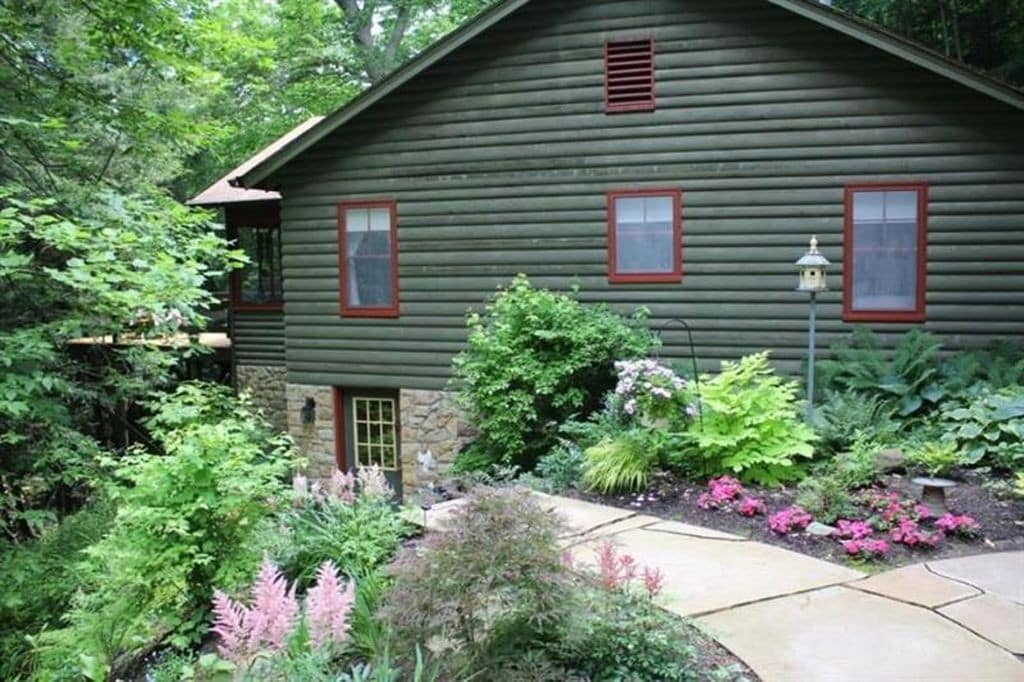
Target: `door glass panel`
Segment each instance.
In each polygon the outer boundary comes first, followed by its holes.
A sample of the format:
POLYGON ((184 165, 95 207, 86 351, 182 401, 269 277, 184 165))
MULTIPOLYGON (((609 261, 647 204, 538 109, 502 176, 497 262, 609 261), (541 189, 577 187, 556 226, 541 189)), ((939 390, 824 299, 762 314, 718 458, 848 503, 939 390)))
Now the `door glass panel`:
POLYGON ((387 471, 396 471, 398 463, 396 427, 394 417, 395 411, 394 400, 389 398, 372 398, 354 397, 355 449, 358 460, 355 465, 362 467, 377 465, 387 471))

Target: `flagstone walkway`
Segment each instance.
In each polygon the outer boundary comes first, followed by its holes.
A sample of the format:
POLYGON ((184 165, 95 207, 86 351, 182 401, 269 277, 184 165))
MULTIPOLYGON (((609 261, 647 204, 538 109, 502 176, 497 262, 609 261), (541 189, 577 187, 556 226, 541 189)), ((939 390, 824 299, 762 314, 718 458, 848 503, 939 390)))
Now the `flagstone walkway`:
MULTIPOLYGON (((542 504, 565 518, 570 531, 562 540, 581 562, 589 559, 598 545, 609 540, 644 564, 663 570, 666 585, 658 601, 665 609, 687 617, 749 665, 765 682, 862 681, 961 681, 1024 682, 1024 552, 1009 552, 923 563, 873 575, 730 534, 573 499, 537 494, 542 504)), ((427 529, 443 528, 447 516, 461 501, 453 501, 430 509, 425 518, 427 529)))

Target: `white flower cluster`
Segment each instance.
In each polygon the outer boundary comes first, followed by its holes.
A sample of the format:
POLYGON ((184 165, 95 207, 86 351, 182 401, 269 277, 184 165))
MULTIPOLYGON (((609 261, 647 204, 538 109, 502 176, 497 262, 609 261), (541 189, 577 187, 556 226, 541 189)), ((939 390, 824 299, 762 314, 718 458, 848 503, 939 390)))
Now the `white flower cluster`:
POLYGON ((631 416, 637 411, 637 399, 645 395, 657 400, 672 400, 676 393, 686 388, 686 381, 672 370, 651 359, 616 361, 615 366, 618 376, 618 381, 615 391, 616 395, 625 399, 623 410, 631 416))

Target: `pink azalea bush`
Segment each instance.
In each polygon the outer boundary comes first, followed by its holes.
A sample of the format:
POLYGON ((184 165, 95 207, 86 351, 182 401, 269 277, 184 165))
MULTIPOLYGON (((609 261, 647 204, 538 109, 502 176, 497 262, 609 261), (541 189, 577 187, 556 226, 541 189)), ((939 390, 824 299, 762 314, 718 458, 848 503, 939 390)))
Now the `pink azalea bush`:
MULTIPOLYGON (((274 564, 267 559, 263 564, 251 588, 251 606, 236 602, 220 590, 216 590, 213 597, 214 620, 212 630, 218 636, 218 651, 221 656, 241 667, 247 667, 262 653, 282 654, 300 622, 300 610, 294 585, 289 585, 274 564)), ((331 562, 325 562, 318 571, 316 584, 309 590, 305 600, 305 617, 312 646, 319 651, 344 642, 348 632, 348 619, 354 602, 355 588, 353 582, 342 588, 337 569, 331 562)))
POLYGON ((890 537, 893 542, 901 543, 909 547, 935 548, 945 536, 941 530, 931 533, 923 531, 915 520, 906 517, 899 520, 896 525, 890 532, 890 537))
POLYGON ((842 519, 837 522, 837 529, 832 533, 840 538, 858 540, 865 538, 871 535, 873 530, 868 522, 861 520, 852 520, 842 519))
POLYGON ((768 521, 769 528, 774 532, 783 535, 788 534, 795 530, 803 530, 813 521, 813 517, 809 514, 800 506, 795 505, 783 509, 769 516, 768 521))
POLYGON ((936 520, 935 525, 939 530, 952 535, 959 535, 965 537, 973 537, 977 536, 981 529, 980 524, 970 516, 947 513, 936 520))
POLYGON ((758 515, 762 515, 767 513, 767 509, 763 500, 754 497, 744 496, 741 500, 737 508, 737 512, 742 516, 751 517, 758 515))
POLYGON ((703 493, 698 497, 697 504, 700 508, 707 510, 712 509, 721 509, 740 497, 744 492, 744 488, 738 480, 726 475, 708 481, 708 492, 703 493))
POLYGON ((886 540, 863 537, 861 538, 851 539, 842 541, 841 544, 849 555, 859 556, 863 558, 876 558, 884 556, 889 551, 889 546, 886 540))

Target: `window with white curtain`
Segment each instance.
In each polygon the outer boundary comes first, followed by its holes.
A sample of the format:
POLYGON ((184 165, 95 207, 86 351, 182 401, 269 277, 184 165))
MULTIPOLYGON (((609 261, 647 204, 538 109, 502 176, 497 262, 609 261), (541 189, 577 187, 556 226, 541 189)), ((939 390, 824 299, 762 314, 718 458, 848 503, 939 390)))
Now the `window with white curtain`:
POLYGON ((395 205, 392 201, 343 203, 339 207, 339 245, 343 255, 341 266, 342 296, 342 314, 361 315, 397 315, 397 253, 395 215, 395 205))
POLYGON ((847 187, 847 222, 844 266, 846 290, 845 311, 847 319, 908 321, 923 316, 925 255, 924 250, 926 223, 926 190, 923 185, 901 186, 847 187))
POLYGON ((681 194, 679 190, 633 190, 610 192, 608 196, 609 228, 609 278, 614 282, 678 282, 681 278, 681 194))

